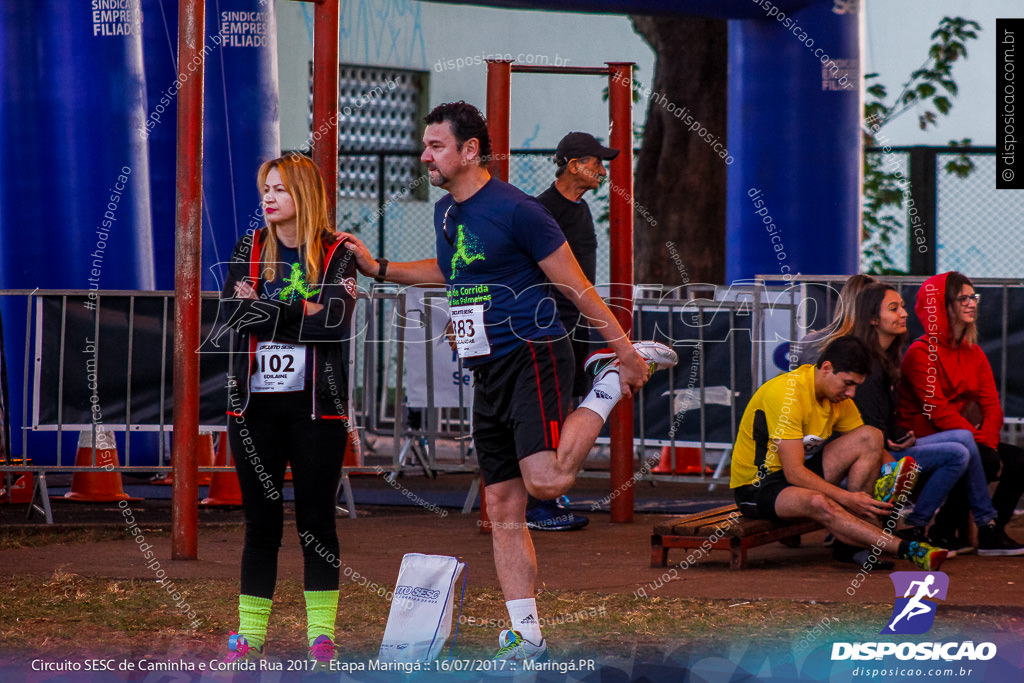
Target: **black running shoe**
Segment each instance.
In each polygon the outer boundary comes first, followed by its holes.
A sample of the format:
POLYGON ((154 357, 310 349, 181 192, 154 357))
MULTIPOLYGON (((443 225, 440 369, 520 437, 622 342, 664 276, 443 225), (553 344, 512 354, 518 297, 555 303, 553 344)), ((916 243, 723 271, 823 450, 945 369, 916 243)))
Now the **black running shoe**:
POLYGON ((933 525, 929 531, 927 543, 933 546, 946 549, 948 550, 947 559, 952 558, 958 555, 966 555, 974 552, 975 548, 965 541, 960 541, 956 533, 949 533, 938 529, 933 525))
POLYGON ((1006 534, 1005 530, 993 521, 986 525, 978 527, 978 547, 977 552, 979 556, 1015 556, 1024 555, 1024 545, 1019 544, 1006 534))
POLYGON ((526 524, 529 529, 539 531, 568 531, 581 529, 589 524, 589 518, 575 513, 567 508, 560 507, 552 501, 541 501, 536 505, 528 508, 526 512, 526 524))

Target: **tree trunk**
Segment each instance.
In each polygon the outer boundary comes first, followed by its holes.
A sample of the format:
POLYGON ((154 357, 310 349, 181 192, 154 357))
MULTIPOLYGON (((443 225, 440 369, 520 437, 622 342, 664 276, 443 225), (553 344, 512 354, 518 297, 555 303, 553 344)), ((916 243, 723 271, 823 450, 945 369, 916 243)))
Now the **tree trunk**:
POLYGON ((695 17, 670 18, 632 15, 633 26, 657 54, 653 86, 645 84, 644 93, 649 95, 649 109, 635 176, 635 277, 637 283, 661 283, 673 288, 690 282, 725 283, 726 163, 720 155, 726 150, 728 53, 726 20, 695 17), (720 142, 719 152, 712 147, 720 142))

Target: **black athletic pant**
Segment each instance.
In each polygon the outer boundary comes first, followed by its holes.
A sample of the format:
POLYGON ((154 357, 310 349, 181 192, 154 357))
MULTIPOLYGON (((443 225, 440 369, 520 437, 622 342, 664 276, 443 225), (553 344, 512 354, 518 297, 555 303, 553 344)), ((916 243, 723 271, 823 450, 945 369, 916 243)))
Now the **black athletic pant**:
POLYGON ((241 594, 272 599, 276 582, 278 554, 283 532, 283 487, 286 465, 290 463, 292 469, 297 527, 304 556, 304 586, 307 591, 337 590, 339 585, 339 547, 335 522, 336 493, 347 437, 347 421, 337 419, 311 419, 311 395, 309 389, 299 392, 253 394, 243 417, 228 416, 228 435, 242 494, 246 527, 241 570, 241 594))
MULTIPOLYGON (((1024 491, 1024 450, 1016 446, 1000 442, 996 450, 979 444, 978 446, 987 481, 991 482, 998 478, 999 482, 992 497, 993 506, 998 514, 997 523, 1003 527, 1009 522, 1024 491)), ((945 532, 954 531, 965 533, 968 522, 969 507, 965 482, 962 478, 953 488, 935 518, 935 525, 945 532)), ((961 535, 961 540, 967 539, 967 535, 961 535)))

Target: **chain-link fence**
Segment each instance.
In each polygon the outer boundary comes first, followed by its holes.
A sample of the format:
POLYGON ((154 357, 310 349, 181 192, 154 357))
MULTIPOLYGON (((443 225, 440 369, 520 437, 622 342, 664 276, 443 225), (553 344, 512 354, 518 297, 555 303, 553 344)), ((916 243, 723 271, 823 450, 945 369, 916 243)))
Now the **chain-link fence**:
MULTIPOLYGON (((1024 253, 1008 247, 1024 234, 1024 192, 995 189, 995 148, 913 148, 870 149, 867 153, 880 159, 885 170, 906 179, 908 194, 902 206, 885 209, 883 215, 895 216, 903 228, 890 235, 890 243, 880 246, 896 270, 917 274, 957 270, 977 276, 1016 277, 1024 270, 1024 253), (974 166, 964 177, 945 170, 948 162, 961 160, 963 154, 974 166), (918 259, 922 229, 932 252, 927 267, 918 259), (926 218, 911 222, 909 197, 914 197, 913 212, 926 218), (915 159, 923 167, 914 170, 915 159)), ((338 197, 338 226, 356 233, 373 251, 395 261, 423 259, 434 253, 433 205, 445 192, 429 184, 425 168, 418 160, 419 151, 343 152, 338 197)), ((554 179, 553 150, 513 150, 509 178, 514 185, 534 196, 545 190, 554 179)), ((596 192, 585 196, 595 220, 598 236, 597 283, 609 281, 608 190, 607 182, 596 192)), ((862 254, 878 243, 877 237, 867 237, 862 254)), ((862 258, 863 270, 867 270, 868 258, 862 258)))
POLYGON ((954 270, 978 276, 995 277, 1017 277, 1024 273, 1024 253, 1014 246, 1024 235, 1024 191, 996 190, 996 156, 994 151, 987 153, 973 153, 969 156, 975 167, 968 177, 962 178, 943 170, 946 164, 955 155, 939 153, 935 167, 938 178, 937 234, 938 240, 938 272, 954 270))
MULTIPOLYGON (((372 253, 386 256, 389 260, 402 261, 427 258, 434 254, 433 206, 446 192, 430 185, 425 168, 418 160, 419 152, 378 152, 342 153, 338 186, 337 217, 339 228, 357 234, 367 245, 372 253)), ((510 182, 534 197, 544 191, 554 180, 555 167, 551 160, 554 150, 514 150, 510 162, 510 182)), ((597 283, 608 282, 609 265, 608 242, 608 191, 606 182, 598 192, 585 197, 594 216, 598 235, 597 283)))
MULTIPOLYGON (((912 147, 868 150, 868 154, 880 159, 886 171, 900 174, 908 183, 908 194, 901 207, 889 209, 887 215, 895 215, 905 229, 891 236, 891 242, 883 248, 896 269, 916 274, 956 270, 972 276, 999 277, 1019 277, 1024 270, 1024 253, 1012 247, 1024 234, 1024 192, 996 189, 996 149, 991 148, 912 147), (928 259, 915 261, 914 256, 922 239, 935 249, 928 259), (924 220, 912 224, 909 197, 914 199, 914 209, 924 220), (951 162, 963 169, 965 159, 971 169, 957 174, 947 169, 951 162)), ((877 243, 876 237, 865 240, 865 247, 877 243)))

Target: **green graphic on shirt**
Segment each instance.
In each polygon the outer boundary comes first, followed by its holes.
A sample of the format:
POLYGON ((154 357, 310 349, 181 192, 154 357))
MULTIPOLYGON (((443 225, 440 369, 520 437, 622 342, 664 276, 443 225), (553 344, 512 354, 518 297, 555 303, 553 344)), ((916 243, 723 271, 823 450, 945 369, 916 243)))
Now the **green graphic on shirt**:
POLYGON ((470 233, 464 232, 464 225, 459 224, 457 228, 456 250, 452 257, 451 262, 452 279, 456 278, 460 269, 459 262, 462 261, 462 267, 467 266, 473 262, 479 260, 485 260, 482 248, 478 239, 470 233))
POLYGON ((320 290, 310 288, 305 281, 302 269, 299 263, 293 263, 289 277, 283 279, 289 285, 282 289, 278 295, 281 301, 290 301, 297 293, 302 299, 307 299, 317 294, 320 290))

